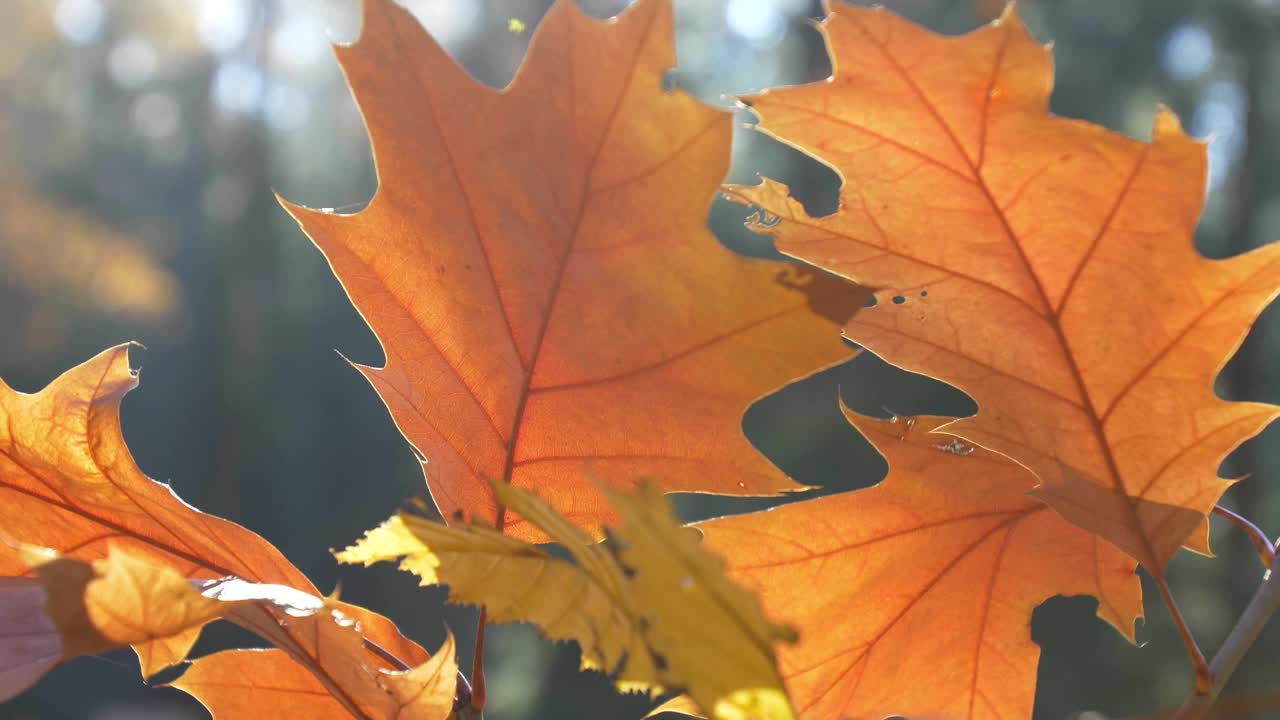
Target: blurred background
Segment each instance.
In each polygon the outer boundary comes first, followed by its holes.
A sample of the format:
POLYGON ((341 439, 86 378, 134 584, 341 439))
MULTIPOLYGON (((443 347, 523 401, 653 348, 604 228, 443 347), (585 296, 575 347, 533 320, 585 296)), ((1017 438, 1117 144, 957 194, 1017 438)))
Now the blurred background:
MULTIPOLYGON (((277 205, 273 190, 301 204, 356 210, 373 194, 374 175, 365 132, 328 46, 357 36, 358 0, 3 0, 0 11, 0 378, 28 392, 106 347, 132 338, 148 346, 134 355, 144 382, 123 405, 125 433, 141 468, 208 512, 231 518, 267 536, 323 589, 342 583, 343 598, 388 614, 428 648, 439 644, 446 622, 458 635, 466 668, 475 621, 472 609, 442 608, 443 593, 387 568, 337 568, 329 555, 424 489, 419 466, 373 391, 339 356, 380 365, 377 342, 350 306, 321 256, 277 205)), ((1158 102, 1171 106, 1195 136, 1212 137, 1207 209, 1196 239, 1203 254, 1223 258, 1280 238, 1280 3, 1275 0, 1024 0, 1019 9, 1038 38, 1054 42, 1058 73, 1053 108, 1146 140, 1158 102)), ((875 484, 886 466, 837 413, 837 391, 856 409, 871 414, 968 414, 975 408, 962 393, 864 357, 760 401, 746 414, 746 432, 763 451, 799 481, 832 492, 875 484)), ((1148 619, 1134 648, 1093 617, 1093 600, 1055 598, 1037 611, 1031 634, 1043 647, 1036 718, 1126 717, 1176 704, 1192 683, 1186 658, 1156 591, 1147 584, 1148 619)), ((811 21, 823 13, 814 0, 676 0, 678 83, 705 100, 824 78, 831 66, 811 21)), ((545 643, 527 626, 491 628, 487 648, 491 719, 642 717, 649 702, 614 694, 604 677, 577 673, 577 650, 545 643)), ((208 714, 180 692, 143 686, 130 652, 75 660, 0 711, 11 718, 202 718, 208 714)), ((497 87, 509 81, 549 0, 414 0, 405 3, 478 81, 497 87)), ((1214 521, 1216 559, 1182 556, 1172 567, 1172 585, 1206 652, 1214 651, 1259 581, 1257 561, 1244 538, 1214 521)), ((760 172, 788 183, 814 214, 835 210, 836 175, 815 162, 744 129, 736 140, 732 180, 749 182, 760 172)), ((1280 428, 1273 428, 1228 459, 1223 474, 1255 476, 1229 491, 1227 503, 1280 534, 1280 428)), ((1280 311, 1270 310, 1218 381, 1225 397, 1280 402, 1280 311)), ((1270 691, 1271 711, 1242 709, 1238 717, 1280 717, 1280 622, 1272 622, 1230 689, 1246 703, 1270 691)), ((889 7, 943 33, 964 32, 999 15, 1001 0, 889 0, 889 7)), ((732 247, 759 253, 762 242, 741 228, 744 211, 717 199, 710 212, 711 227, 732 247)), ((678 505, 689 520, 759 507, 759 501, 684 498, 678 505)), ((217 629, 200 642, 200 653, 246 638, 217 629)), ((583 9, 600 18, 617 13, 623 0, 589 0, 583 9)))

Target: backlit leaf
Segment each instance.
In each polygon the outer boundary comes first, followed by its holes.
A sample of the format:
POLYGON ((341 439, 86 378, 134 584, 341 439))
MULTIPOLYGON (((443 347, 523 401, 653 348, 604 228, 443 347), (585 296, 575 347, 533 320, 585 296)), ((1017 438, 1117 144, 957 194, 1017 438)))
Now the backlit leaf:
POLYGON ((615 674, 621 688, 683 688, 720 720, 784 720, 794 717, 775 665, 773 643, 794 638, 791 630, 764 621, 753 595, 725 579, 719 559, 703 550, 694 531, 680 527, 661 493, 647 484, 635 497, 606 490, 621 519, 608 544, 593 543, 586 534, 528 492, 506 485, 494 484, 495 495, 507 507, 564 547, 574 562, 554 557, 536 547, 482 526, 452 527, 400 513, 337 556, 341 562, 368 564, 399 559, 401 568, 419 575, 424 584, 449 584, 451 603, 484 603, 491 622, 532 622, 550 639, 576 641, 582 648, 584 666, 615 674))
POLYGON ((173 685, 197 698, 219 720, 251 720, 262 717, 263 707, 286 707, 298 717, 315 718, 319 720, 348 720, 352 715, 329 694, 326 688, 315 676, 293 660, 284 650, 272 649, 224 650, 202 658, 192 664, 173 685))
POLYGON ((1185 135, 1171 112, 1159 112, 1151 143, 1138 142, 1090 124, 1048 114, 1052 75, 1049 51, 1031 39, 1014 14, 961 38, 936 36, 885 11, 840 5, 822 25, 835 68, 833 80, 764 94, 751 100, 762 130, 831 164, 841 174, 840 211, 812 219, 776 182, 728 190, 733 197, 781 218, 771 229, 781 251, 880 290, 877 307, 859 314, 845 327, 846 336, 895 365, 944 380, 967 392, 979 403, 978 415, 951 423, 943 431, 1006 454, 1035 471, 1042 484, 1034 492, 1075 524, 1102 535, 1161 576, 1168 559, 1184 544, 1207 553, 1207 514, 1229 484, 1215 474, 1222 457, 1277 417, 1276 406, 1220 400, 1212 390, 1213 378, 1280 287, 1280 243, 1218 262, 1197 255, 1191 236, 1204 199, 1205 146, 1185 135))
POLYGON ((732 116, 662 84, 673 63, 671 6, 667 0, 640 0, 610 22, 590 19, 567 0, 555 2, 534 33, 528 55, 509 87, 497 92, 476 82, 433 41, 407 11, 386 0, 366 0, 360 40, 336 51, 369 129, 380 184, 369 206, 354 216, 287 206, 325 256, 386 351, 384 368, 359 367, 387 405, 399 429, 425 458, 426 481, 442 514, 477 516, 525 540, 537 532, 519 519, 503 522, 486 478, 533 490, 571 521, 595 532, 610 513, 598 489, 581 480, 585 466, 612 486, 628 486, 638 477, 653 477, 662 489, 767 495, 797 487, 752 448, 740 430, 741 415, 752 401, 790 381, 850 357, 834 329, 863 304, 861 290, 797 266, 737 256, 722 247, 705 227, 709 201, 728 166, 732 116))
MULTIPOLYGON (((56 662, 142 643, 160 643, 219 618, 240 624, 281 648, 298 671, 285 671, 284 679, 306 672, 325 699, 312 701, 366 718, 444 720, 451 712, 456 672, 451 639, 443 649, 450 655, 432 658, 413 670, 393 673, 371 666, 358 623, 342 614, 332 602, 282 585, 250 583, 232 577, 208 582, 190 582, 168 566, 153 564, 111 546, 106 557, 89 562, 23 549, 18 552, 36 569, 36 578, 3 578, 0 584, 0 618, 27 617, 27 627, 0 621, 0 667, 6 668, 0 688, 0 699, 8 699, 25 689, 56 662), (41 652, 31 653, 33 639, 40 643, 41 652)), ((243 671, 263 673, 254 661, 279 657, 250 653, 241 657, 243 671)), ((244 694, 225 686, 208 693, 213 703, 244 694)), ((257 704, 257 713, 285 712, 283 705, 257 704)), ((206 684, 191 685, 205 691, 206 684)))
POLYGON ((799 644, 779 647, 779 665, 802 717, 876 720, 888 716, 988 720, 1031 717, 1039 649, 1031 640, 1030 621, 1034 608, 1050 596, 1088 594, 1099 599, 1098 615, 1133 640, 1134 622, 1141 614, 1141 591, 1132 559, 1096 536, 1072 525, 1027 493, 1036 480, 1026 469, 999 455, 932 431, 949 419, 923 417, 878 421, 845 411, 849 418, 889 462, 889 476, 876 487, 698 524, 709 548, 725 558, 729 577, 758 592, 767 617, 799 628, 799 644))
MULTIPOLYGON (((211 580, 233 576, 241 583, 282 585, 308 596, 319 595, 313 585, 268 542, 237 524, 199 512, 179 499, 168 487, 145 477, 135 464, 121 434, 119 406, 126 393, 138 385, 137 374, 129 368, 127 344, 111 348, 59 377, 37 394, 22 394, 0 382, 0 524, 6 544, 0 543, 0 589, 29 588, 27 562, 16 548, 18 544, 48 548, 70 559, 91 562, 104 559, 110 546, 147 564, 166 568, 185 580, 211 580)), ((365 638, 412 666, 427 658, 422 648, 402 636, 387 618, 338 602, 333 608, 360 624, 365 638)), ((200 623, 192 623, 188 630, 135 645, 145 677, 184 659, 198 635, 200 623)), ((277 627, 281 642, 294 644, 294 659, 320 674, 326 671, 298 624, 277 627)), ((370 648, 362 662, 370 668, 392 668, 381 655, 370 648)), ((0 613, 0 627, 12 620, 0 613)))
POLYGON ((362 663, 363 649, 353 625, 328 621, 314 625, 316 646, 324 649, 320 655, 332 670, 328 682, 307 671, 283 649, 222 651, 196 660, 172 685, 198 698, 218 720, 252 720, 263 717, 264 708, 279 708, 293 717, 346 719, 352 717, 351 705, 359 709, 359 717, 384 720, 443 720, 451 716, 457 673, 453 635, 449 635, 439 651, 418 667, 405 671, 371 670, 362 663))

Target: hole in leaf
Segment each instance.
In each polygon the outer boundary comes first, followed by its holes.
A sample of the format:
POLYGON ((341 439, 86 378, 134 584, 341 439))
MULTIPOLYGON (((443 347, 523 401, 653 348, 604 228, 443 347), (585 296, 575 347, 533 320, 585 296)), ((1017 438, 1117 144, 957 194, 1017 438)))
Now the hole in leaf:
POLYGON ((663 92, 670 93, 680 87, 678 71, 674 68, 670 68, 661 77, 660 82, 663 92))
POLYGON ((766 210, 752 206, 752 211, 746 218, 745 223, 748 228, 757 231, 769 229, 777 226, 781 221, 781 217, 766 210))

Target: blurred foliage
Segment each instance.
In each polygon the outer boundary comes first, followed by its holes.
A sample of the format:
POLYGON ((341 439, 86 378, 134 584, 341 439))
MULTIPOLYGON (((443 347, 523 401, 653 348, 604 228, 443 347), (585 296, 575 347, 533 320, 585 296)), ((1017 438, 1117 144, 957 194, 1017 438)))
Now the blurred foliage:
MULTIPOLYGON (((142 386, 124 405, 126 435, 142 468, 203 509, 242 522, 273 541, 323 588, 342 580, 343 597, 397 618, 405 631, 430 647, 442 641, 445 622, 456 632, 466 668, 475 612, 465 608, 441 609, 443 595, 389 569, 337 569, 326 549, 345 545, 423 487, 416 461, 372 391, 332 349, 361 362, 378 363, 379 349, 320 257, 274 202, 273 190, 304 204, 358 209, 376 186, 366 137, 327 44, 357 36, 357 0, 5 0, 0 7, 0 377, 28 391, 108 345, 132 338, 148 344, 142 386)), ((1054 41, 1058 76, 1052 108, 1144 139, 1160 101, 1176 110, 1194 135, 1213 138, 1207 211, 1196 241, 1203 252, 1219 258, 1280 237, 1280 1, 1271 0, 1024 0, 1019 8, 1039 38, 1054 41)), ((791 386, 750 409, 744 427, 758 447, 799 481, 832 492, 875 484, 885 466, 838 414, 836 394, 860 412, 967 414, 973 404, 953 389, 897 370, 868 356, 791 386)), ((1154 588, 1147 586, 1149 619, 1135 648, 1092 617, 1092 600, 1056 598, 1038 611, 1031 632, 1043 648, 1036 718, 1126 716, 1174 704, 1191 683, 1187 662, 1154 588)), ((677 0, 677 66, 671 80, 709 102, 729 106, 726 96, 825 78, 831 67, 810 20, 822 17, 816 0, 677 0)), ((603 677, 578 674, 576 649, 544 643, 526 626, 493 628, 487 653, 492 719, 640 717, 649 705, 641 698, 615 695, 603 677)), ((176 691, 143 687, 130 654, 73 661, 0 713, 15 718, 204 718, 198 705, 176 691)), ((549 0, 412 0, 407 4, 477 80, 498 87, 509 81, 549 0)), ((1216 558, 1180 557, 1170 572, 1180 601, 1208 652, 1216 648, 1257 583, 1256 560, 1245 539, 1214 523, 1216 558)), ((732 180, 749 182, 760 172, 787 182, 813 212, 833 211, 837 177, 821 164, 744 129, 738 134, 732 180)), ((1224 473, 1255 476, 1228 493, 1229 503, 1275 533, 1280 527, 1280 430, 1273 428, 1229 458, 1224 473)), ((1280 401, 1280 311, 1265 314, 1218 384, 1225 397, 1280 401)), ((943 33, 963 32, 998 15, 1002 0, 889 0, 889 7, 943 33)), ((1273 623, 1236 677, 1231 692, 1274 690, 1280 628, 1273 623)), ((768 254, 767 243, 740 228, 744 212, 717 199, 710 211, 711 226, 732 248, 768 254)), ((761 507, 762 501, 693 498, 679 500, 689 519, 761 507)), ((586 12, 604 18, 626 4, 620 0, 582 1, 586 12)), ((232 636, 211 632, 202 649, 217 649, 232 636)))

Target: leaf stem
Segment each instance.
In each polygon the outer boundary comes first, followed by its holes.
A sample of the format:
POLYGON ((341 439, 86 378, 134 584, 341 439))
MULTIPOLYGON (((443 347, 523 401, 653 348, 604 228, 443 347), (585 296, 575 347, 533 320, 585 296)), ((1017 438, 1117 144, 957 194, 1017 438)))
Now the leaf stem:
POLYGON ((1253 544, 1262 562, 1264 569, 1271 568, 1277 552, 1270 539, 1257 525, 1240 515, 1226 508, 1216 505, 1211 512, 1235 525, 1247 535, 1253 544))
POLYGON ((373 641, 366 637, 362 639, 365 649, 376 655, 395 669, 399 671, 406 671, 411 669, 409 665, 393 654, 373 641))
POLYGON ((456 687, 453 710, 450 720, 482 720, 483 714, 481 710, 475 710, 471 708, 470 703, 472 695, 472 689, 467 678, 459 668, 457 674, 456 687))
POLYGON ((1280 560, 1273 558, 1264 580, 1209 666, 1213 681, 1207 692, 1197 692, 1189 695, 1176 715, 1176 720, 1197 720, 1206 716, 1229 679, 1270 618, 1280 609, 1280 560))
POLYGON ((1214 684, 1214 679, 1207 661, 1199 647, 1182 615, 1162 573, 1154 576, 1157 586, 1184 643, 1195 674, 1195 694, 1204 695, 1210 692, 1214 684))
POLYGON ((470 708, 477 711, 482 711, 485 705, 486 697, 486 691, 483 662, 485 625, 486 625, 486 607, 481 604, 480 608, 471 676, 471 693, 470 708))
MULTIPOLYGON (((484 717, 479 709, 464 715, 456 715, 460 704, 470 705, 470 700, 472 696, 471 687, 466 677, 462 672, 458 670, 456 683, 455 702, 455 717, 468 720, 474 718, 479 720, 484 717)), ((398 657, 375 642, 366 638, 362 638, 364 648, 377 656, 397 670, 403 672, 410 670, 410 666, 398 657)))

